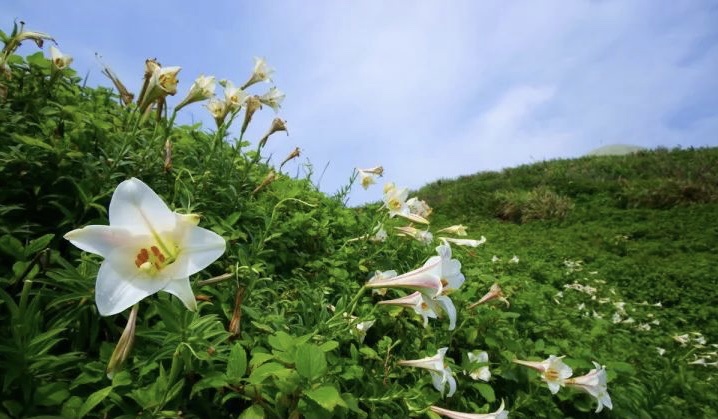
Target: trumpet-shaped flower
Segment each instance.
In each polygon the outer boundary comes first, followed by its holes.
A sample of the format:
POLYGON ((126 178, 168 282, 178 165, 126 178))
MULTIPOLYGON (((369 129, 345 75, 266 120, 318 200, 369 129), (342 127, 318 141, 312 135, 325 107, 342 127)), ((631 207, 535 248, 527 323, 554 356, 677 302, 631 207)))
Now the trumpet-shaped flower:
POLYGON ((212 97, 206 105, 207 108, 213 117, 218 127, 223 124, 229 109, 226 101, 218 99, 216 97, 212 97))
POLYGON ((507 306, 511 306, 509 302, 505 297, 501 288, 496 282, 490 288, 490 290, 478 301, 468 306, 468 310, 474 307, 492 300, 496 300, 503 301, 507 306))
POLYGON ((406 204, 409 209, 409 212, 422 218, 425 219, 431 214, 433 210, 425 201, 417 199, 416 197, 412 197, 406 201, 406 204))
POLYGON ((50 51, 52 64, 52 68, 56 71, 61 71, 68 67, 72 63, 73 59, 71 56, 62 53, 59 49, 54 46, 50 46, 50 51))
POLYGON ((200 75, 193 83, 186 97, 177 105, 175 109, 178 110, 187 105, 196 102, 208 99, 214 96, 216 85, 214 76, 208 76, 200 75))
POLYGON ((241 108, 249 97, 250 96, 239 87, 235 87, 231 81, 226 81, 224 87, 224 91, 225 101, 229 110, 235 111, 241 108))
MULTIPOLYGON (((377 270, 372 278, 368 279, 368 284, 374 282, 385 280, 396 277, 397 276, 397 272, 393 270, 390 270, 382 272, 377 270)), ((387 288, 380 288, 376 289, 373 289, 371 293, 376 294, 383 296, 387 294, 387 288)), ((367 285, 367 287, 372 288, 371 286, 367 285)))
POLYGON ((270 107, 277 113, 285 97, 285 95, 282 91, 275 87, 271 87, 269 91, 263 95, 259 97, 261 103, 270 107))
POLYGON ((441 241, 447 242, 461 246, 473 247, 477 247, 484 244, 486 242, 486 238, 482 235, 480 240, 470 239, 461 239, 446 237, 440 237, 441 241))
POLYGON ((473 351, 468 353, 468 359, 470 363, 475 364, 483 364, 478 367, 473 369, 469 373, 470 377, 475 380, 480 380, 488 382, 491 376, 488 364, 489 360, 487 351, 473 351))
POLYGON ((383 196, 384 205, 389 211, 389 216, 393 217, 401 213, 408 213, 410 212, 406 202, 408 195, 408 190, 405 188, 400 189, 395 187, 393 183, 388 183, 384 189, 384 198, 383 196))
POLYGON ((449 366, 446 363, 444 358, 448 348, 444 347, 439 349, 436 355, 420 359, 399 361, 399 365, 428 369, 431 373, 433 386, 443 395, 447 384, 449 385, 449 390, 446 397, 450 397, 456 392, 456 381, 449 366))
POLYGON ((504 410, 505 406, 503 399, 500 406, 498 410, 494 412, 483 414, 473 414, 461 412, 454 411, 442 408, 435 406, 431 406, 430 410, 440 415, 445 416, 452 419, 508 419, 508 413, 510 412, 504 410))
POLYGON ((270 81, 271 74, 275 71, 270 68, 264 59, 265 58, 255 57, 255 65, 252 74, 249 79, 242 87, 244 89, 254 84, 259 82, 270 81))
POLYGON ((565 385, 569 387, 584 391, 596 399, 598 403, 596 413, 600 412, 603 408, 605 406, 612 410, 612 402, 607 390, 607 380, 605 368, 596 362, 593 362, 595 369, 591 369, 588 374, 582 376, 571 378, 565 380, 565 385))
MULTIPOLYGON (((167 67, 161 67, 155 64, 148 64, 148 68, 152 68, 152 73, 148 81, 146 89, 143 94, 139 107, 143 112, 153 102, 168 95, 172 96, 176 94, 178 81, 177 76, 182 67, 177 66, 167 67)), ((154 63, 151 59, 148 63, 154 63)))
POLYGON ((562 361, 562 357, 557 357, 552 355, 547 359, 540 362, 525 361, 519 360, 513 360, 513 362, 522 365, 532 368, 540 372, 542 380, 546 382, 552 394, 556 394, 562 386, 563 387, 566 383, 566 379, 572 376, 572 369, 562 361))
POLYGON ((404 288, 419 291, 431 298, 454 291, 460 287, 466 279, 461 272, 461 263, 457 260, 451 258, 451 250, 449 246, 445 245, 441 245, 436 248, 438 256, 433 256, 426 261, 424 265, 420 268, 392 278, 373 280, 369 281, 365 286, 371 288, 404 288))
POLYGON ((396 299, 380 301, 378 304, 387 305, 394 305, 412 309, 423 318, 424 327, 428 327, 428 318, 438 318, 437 314, 433 308, 432 310, 432 300, 428 298, 421 292, 417 291, 409 295, 396 299))
POLYGON ((411 226, 405 226, 403 227, 394 227, 399 231, 398 235, 411 237, 422 243, 426 245, 430 245, 433 241, 433 237, 432 233, 426 230, 420 230, 415 228, 411 226))
POLYGON ((225 252, 225 240, 212 231, 197 226, 200 217, 194 215, 183 215, 171 211, 157 194, 140 180, 133 178, 119 184, 112 197, 109 208, 109 225, 92 225, 68 232, 64 237, 80 249, 105 257, 99 269, 95 290, 96 302, 100 315, 105 316, 116 314, 158 291, 165 291, 178 297, 189 310, 196 310, 197 304, 189 282, 189 276, 205 268, 225 252))
POLYGON ((358 169, 358 174, 360 179, 360 183, 362 187, 366 190, 368 187, 376 182, 373 174, 360 169, 358 169))
POLYGON ((438 233, 443 233, 454 234, 460 236, 466 236, 467 234, 467 227, 463 225, 452 225, 452 226, 444 228, 438 231, 438 233))

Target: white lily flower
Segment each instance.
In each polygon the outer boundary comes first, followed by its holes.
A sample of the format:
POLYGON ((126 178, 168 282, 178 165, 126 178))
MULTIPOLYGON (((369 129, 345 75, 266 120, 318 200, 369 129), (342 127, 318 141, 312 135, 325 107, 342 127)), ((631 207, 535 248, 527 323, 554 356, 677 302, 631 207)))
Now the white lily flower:
POLYGON ((433 235, 429 231, 416 229, 415 227, 409 226, 402 227, 394 227, 399 231, 398 235, 411 237, 422 243, 426 245, 430 245, 433 240, 433 235))
POLYGON ((389 211, 389 216, 393 217, 401 213, 411 213, 406 203, 408 195, 408 190, 405 188, 399 189, 395 187, 393 183, 391 183, 386 185, 383 199, 384 205, 389 211))
POLYGON ((230 80, 225 82, 224 90, 225 102, 229 110, 235 111, 241 108, 249 97, 249 95, 240 88, 234 86, 230 80))
POLYGON ((522 365, 532 368, 540 372, 542 380, 546 382, 552 394, 556 394, 559 390, 559 389, 565 385, 565 380, 572 376, 572 369, 562 361, 563 356, 559 357, 552 355, 547 359, 540 362, 525 361, 519 360, 513 360, 513 362, 522 365))
POLYGON ((605 406, 612 410, 612 402, 607 390, 607 378, 605 369, 606 368, 595 362, 593 362, 595 369, 591 369, 588 374, 573 378, 565 379, 565 385, 585 392, 589 394, 597 400, 598 404, 597 408, 595 412, 599 413, 605 406))
POLYGON ((461 264, 458 260, 450 258, 452 256, 450 247, 446 245, 441 245, 436 248, 438 255, 428 259, 422 267, 404 274, 388 279, 371 280, 365 286, 369 288, 406 288, 421 292, 430 298, 434 298, 441 295, 445 295, 459 288, 465 280, 464 276, 461 272, 461 264))
POLYGON ((519 262, 519 260, 518 256, 514 255, 510 260, 509 262, 516 264, 520 263, 519 262))
POLYGON ((449 227, 444 228, 438 231, 438 233, 443 233, 454 234, 460 236, 466 236, 467 234, 467 227, 463 225, 459 224, 461 225, 453 225, 449 227))
MULTIPOLYGON (((397 272, 393 270, 390 270, 382 272, 376 270, 374 276, 368 280, 368 283, 377 282, 382 280, 386 280, 397 276, 397 272)), ((376 294, 383 296, 387 294, 387 288, 381 288, 377 289, 373 289, 371 293, 376 294)))
POLYGON ((256 83, 261 82, 270 81, 271 74, 275 71, 270 68, 264 59, 265 58, 255 57, 255 64, 252 75, 251 74, 250 79, 241 87, 244 89, 256 83))
POLYGON ((418 216, 424 219, 430 215, 433 210, 425 201, 417 199, 416 197, 412 197, 406 201, 406 204, 409 209, 410 213, 418 216))
POLYGON ((374 176, 372 173, 366 172, 360 169, 358 169, 358 174, 360 179, 360 183, 362 187, 366 190, 371 185, 376 183, 374 176))
POLYGON ((493 263, 499 262, 500 260, 499 256, 493 255, 491 261, 493 263))
POLYGON ((505 406, 503 399, 499 408, 497 411, 485 414, 473 414, 461 412, 454 411, 442 408, 435 406, 431 406, 430 410, 440 415, 448 417, 452 419, 508 419, 508 413, 510 412, 504 410, 505 406))
POLYGON ((215 97, 214 97, 209 100, 207 104, 205 105, 213 117, 218 127, 223 124, 229 109, 226 102, 215 97))
POLYGON ((437 313, 432 308, 430 302, 432 301, 418 290, 410 295, 396 299, 380 301, 378 304, 385 305, 395 305, 412 309, 423 318, 424 327, 428 327, 428 318, 438 318, 437 313))
POLYGON ((139 107, 143 112, 152 103, 158 99, 169 95, 172 96, 176 94, 178 81, 177 76, 181 68, 180 66, 161 67, 151 60, 147 62, 148 68, 151 68, 152 73, 147 83, 147 87, 142 97, 139 107))
POLYGON ((82 250, 104 257, 98 273, 95 291, 96 302, 100 315, 109 316, 120 312, 158 291, 165 291, 179 298, 189 310, 196 310, 196 301, 189 282, 189 276, 207 267, 224 253, 226 244, 222 237, 211 231, 197 226, 200 217, 193 215, 184 215, 172 212, 155 192, 140 180, 133 178, 120 183, 114 193, 109 206, 109 225, 92 225, 69 232, 64 237, 82 250))
POLYGON ((441 236, 440 239, 447 242, 461 246, 473 247, 477 247, 484 244, 486 242, 486 238, 482 235, 480 240, 470 239, 461 239, 446 237, 441 236))
POLYGON ((420 359, 399 361, 399 365, 428 369, 431 373, 433 386, 443 395, 447 383, 449 386, 449 390, 446 397, 450 397, 456 392, 456 381, 449 366, 445 363, 444 359, 448 348, 444 347, 439 349, 436 355, 420 359))
MULTIPOLYGON (((472 379, 477 380, 481 380, 486 382, 490 381, 491 373, 488 365, 483 365, 479 367, 472 370, 469 374, 472 379)), ((468 359, 470 363, 488 364, 489 360, 488 353, 485 351, 477 351, 468 352, 468 359)))
POLYGON ((57 48, 53 45, 51 45, 50 48, 51 59, 52 63, 52 67, 55 71, 59 71, 63 70, 68 67, 72 63, 73 59, 71 56, 64 54, 57 48))
POLYGON ((200 75, 193 83, 186 97, 177 105, 175 109, 178 110, 187 105, 196 102, 208 99, 214 96, 216 85, 214 76, 208 76, 200 75))
POLYGON ((388 235, 382 223, 378 223, 378 225, 374 228, 373 232, 374 234, 370 238, 371 241, 378 242, 385 242, 388 237, 388 235))
POLYGON ((277 113, 286 95, 282 91, 275 87, 271 87, 269 91, 265 94, 259 97, 261 103, 270 107, 277 113))

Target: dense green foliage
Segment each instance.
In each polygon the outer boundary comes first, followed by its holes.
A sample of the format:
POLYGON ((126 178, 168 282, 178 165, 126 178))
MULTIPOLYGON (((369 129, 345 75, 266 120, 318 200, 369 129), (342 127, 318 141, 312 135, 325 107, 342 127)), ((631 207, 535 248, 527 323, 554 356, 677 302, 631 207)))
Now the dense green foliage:
POLYGON ((445 319, 431 320, 427 329, 413 312, 375 305, 382 299, 361 287, 375 270, 411 271, 433 254, 433 247, 392 234, 392 227, 406 224, 373 206, 345 208, 342 194, 330 198, 317 191, 310 179, 292 179, 284 175, 255 192, 271 168, 261 162, 260 150, 245 151, 249 143, 228 137, 226 127, 211 131, 198 126, 173 127, 165 118, 138 121, 134 106, 122 107, 112 90, 84 88, 71 69, 55 74, 41 52, 26 58, 10 57, 11 77, 0 78, 6 92, 0 99, 0 290, 0 366, 0 418, 41 417, 180 417, 189 418, 438 417, 426 409, 432 404, 463 412, 493 412, 503 398, 512 418, 594 416, 595 399, 566 388, 553 397, 535 373, 510 361, 562 355, 577 375, 587 372, 594 360, 606 365, 613 408, 598 414, 607 417, 718 417, 714 366, 688 364, 697 359, 714 362, 718 337, 716 272, 718 244, 718 149, 643 152, 636 155, 547 162, 431 184, 416 193, 434 208, 431 231, 459 223, 467 225, 472 236, 485 235, 488 243, 476 248, 452 247, 467 279, 462 289, 451 295, 458 310, 458 328, 448 332, 445 319), (115 187, 129 177, 141 178, 178 212, 202 214, 202 225, 227 239, 227 251, 215 264, 191 278, 200 309, 192 313, 165 292, 141 301, 134 347, 122 371, 107 379, 105 367, 126 323, 127 313, 100 318, 95 307, 94 283, 102 258, 79 251, 61 237, 70 230, 92 224, 107 224, 107 207, 115 187), (442 398, 426 371, 400 366, 396 361, 430 356, 444 346, 459 385, 455 396, 442 398), (488 383, 473 380, 461 372, 470 369, 466 352, 478 349, 488 351, 492 376, 488 383), (500 283, 511 305, 492 303, 468 309, 495 282, 500 283), (369 234, 380 219, 391 233, 383 243, 358 238, 369 234), (376 321, 365 334, 355 326, 366 319, 376 321), (672 337, 691 332, 688 343, 682 345, 672 337), (166 165, 167 140, 172 144, 172 166, 166 165))

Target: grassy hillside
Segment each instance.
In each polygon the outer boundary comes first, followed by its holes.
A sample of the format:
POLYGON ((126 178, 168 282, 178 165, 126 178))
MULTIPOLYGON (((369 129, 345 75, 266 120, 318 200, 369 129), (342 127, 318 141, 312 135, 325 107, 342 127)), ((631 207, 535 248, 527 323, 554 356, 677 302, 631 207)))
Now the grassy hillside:
MULTIPOLYGON (((227 86, 222 100, 232 110, 218 118, 217 127, 177 126, 164 109, 166 95, 152 87, 152 99, 122 102, 114 90, 85 88, 73 70, 37 53, 24 58, 12 54, 13 41, 28 35, 17 29, 4 38, 0 72, 0 374, 0 418, 356 418, 439 417, 436 408, 483 414, 496 411, 503 402, 512 418, 599 417, 718 417, 718 397, 714 392, 718 337, 716 285, 718 234, 718 149, 661 150, 622 157, 598 157, 543 163, 434 183, 417 192, 434 210, 415 200, 409 221, 388 211, 409 206, 400 186, 389 191, 397 197, 386 209, 374 204, 355 210, 342 205, 353 184, 331 198, 317 191, 310 176, 295 179, 264 163, 263 143, 250 150, 246 138, 229 135, 252 116, 247 102, 233 104, 238 92, 227 86), (538 362, 554 355, 573 370, 574 377, 604 371, 612 404, 596 414, 597 398, 568 380, 556 380, 553 367, 541 374, 514 361, 538 362), (461 223, 467 226, 474 247, 442 243, 440 229, 461 223), (207 233, 225 245, 225 253, 211 261, 203 254, 207 233), (376 271, 390 278, 392 269, 401 275, 384 296, 374 288, 376 271), (474 305, 495 283, 503 289, 502 299, 474 305), (99 306, 140 296, 111 315, 99 306), (379 303, 414 295, 414 302, 405 307, 379 303), (470 374, 488 366, 491 377, 475 378, 470 374), (169 285, 188 282, 184 295, 169 285), (138 178, 151 190, 138 196, 138 178), (548 389, 547 380, 562 387, 555 395, 548 389), (194 236, 196 220, 206 233, 194 236), (473 360, 483 350, 489 361, 473 360), (424 227, 419 211, 432 222, 424 227)), ((147 80, 173 80, 157 66, 147 80)))
MULTIPOLYGON (((613 352, 614 357, 635 366, 645 391, 652 394, 649 414, 655 417, 666 417, 676 413, 667 405, 686 407, 685 396, 711 399, 714 413, 717 406, 708 389, 692 390, 686 385, 685 374, 694 375, 707 383, 715 383, 718 340, 718 289, 716 276, 718 268, 718 148, 646 151, 626 156, 585 157, 573 160, 556 160, 432 183, 419 190, 417 195, 431 203, 436 211, 436 228, 460 221, 489 239, 482 252, 471 264, 479 276, 491 277, 495 265, 517 255, 520 261, 511 271, 512 281, 523 281, 524 287, 543 291, 547 309, 546 318, 566 317, 587 334, 595 333, 592 310, 605 315, 611 335, 624 338, 625 342, 600 339, 592 343, 591 352, 613 352), (564 287, 575 282, 596 286, 598 299, 611 297, 613 302, 599 302, 591 296, 564 287), (673 337, 698 332, 705 338, 683 345, 673 337), (626 313, 618 324, 610 317, 619 310, 611 303, 624 301, 626 313), (564 297, 554 299, 543 285, 563 291, 564 297), (493 254, 501 258, 501 262, 490 262, 493 254), (715 364, 707 367, 700 364, 702 359, 715 364), (626 318, 633 318, 635 323, 625 323, 626 318), (661 356, 657 348, 667 349, 661 356)), ((530 334, 541 327, 542 318, 537 315, 524 329, 530 334)))

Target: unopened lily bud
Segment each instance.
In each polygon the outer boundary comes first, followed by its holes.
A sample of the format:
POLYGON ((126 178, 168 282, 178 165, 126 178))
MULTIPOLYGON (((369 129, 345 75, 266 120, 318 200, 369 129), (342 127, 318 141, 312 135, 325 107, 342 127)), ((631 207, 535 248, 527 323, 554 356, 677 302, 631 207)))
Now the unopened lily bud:
POLYGON ((263 188, 271 183, 276 180, 276 174, 272 169, 265 177, 260 184, 254 189, 252 193, 254 194, 256 193, 263 188))
POLYGON ((258 96, 254 95, 246 99, 245 104, 245 115, 243 123, 241 129, 241 135, 245 132, 252 118, 254 113, 262 107, 261 102, 258 96))
POLYGON ((172 168, 172 144, 169 138, 167 138, 164 147, 164 171, 167 172, 171 170, 172 168))
POLYGON ((284 164, 291 160, 300 156, 300 151, 299 147, 297 147, 281 162, 280 166, 280 170, 284 164))
POLYGON ((255 64, 253 72, 249 79, 242 87, 243 90, 256 83, 271 80, 270 76, 274 71, 268 66, 266 62, 263 58, 255 57, 255 64))
POLYGON ((99 55, 96 53, 96 58, 103 68, 102 73, 111 80, 113 84, 118 91, 120 95, 121 102, 126 106, 133 102, 134 94, 130 92, 125 86, 119 79, 117 75, 112 71, 110 67, 103 63, 99 55))
MULTIPOLYGON (((13 45, 11 53, 24 41, 29 39, 35 42, 38 48, 42 48, 45 40, 55 41, 51 36, 45 33, 32 31, 26 31, 21 27, 20 32, 14 37, 10 39, 7 45, 13 45)), ((23 22, 20 23, 24 26, 23 22)))
POLYGON ((490 288, 489 292, 488 292, 478 301, 468 306, 468 310, 479 305, 495 299, 504 302, 507 306, 511 306, 509 302, 505 297, 501 288, 496 282, 490 288))
POLYGON ((132 348, 134 342, 136 321, 139 308, 139 304, 134 304, 130 313, 127 324, 110 358, 106 371, 108 378, 112 379, 114 375, 121 367, 127 358, 132 348))
POLYGON ((383 172, 384 170, 382 166, 376 166, 376 167, 365 169, 358 169, 359 171, 363 171, 363 172, 379 176, 383 176, 383 172))
POLYGON ((279 118, 274 118, 269 129, 262 138, 259 143, 259 147, 261 148, 265 146, 268 140, 269 136, 276 132, 283 131, 288 135, 288 131, 286 125, 286 121, 279 118))

